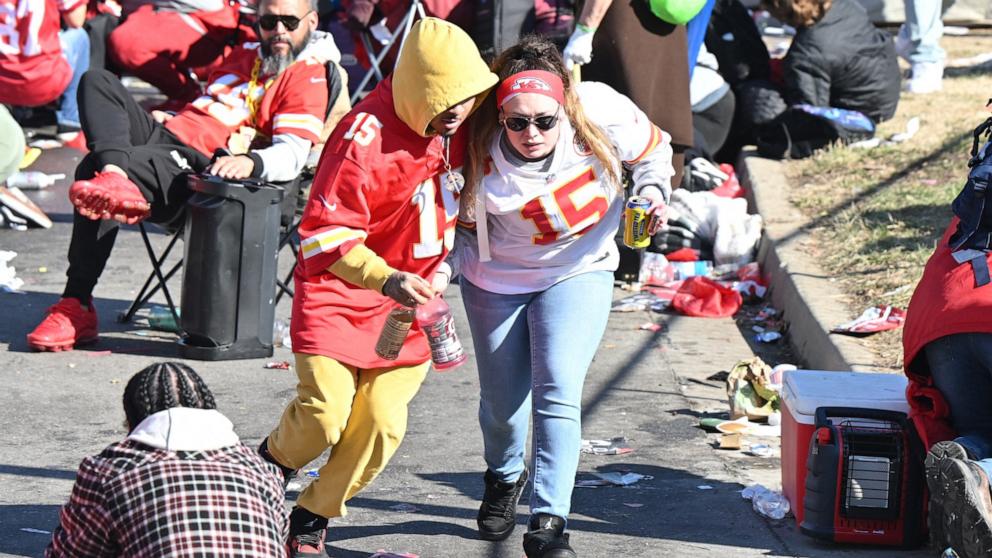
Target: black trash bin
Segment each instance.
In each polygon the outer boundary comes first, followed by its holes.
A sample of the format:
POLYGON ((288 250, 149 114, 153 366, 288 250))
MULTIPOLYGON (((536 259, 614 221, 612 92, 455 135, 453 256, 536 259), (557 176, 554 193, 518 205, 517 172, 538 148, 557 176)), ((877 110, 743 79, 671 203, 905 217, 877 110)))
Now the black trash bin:
POLYGON ((200 360, 224 360, 266 357, 273 355, 272 337, 273 333, 275 284, 277 268, 281 202, 285 194, 284 188, 254 181, 228 181, 219 177, 192 175, 188 185, 194 193, 188 201, 185 234, 185 258, 181 303, 181 325, 184 335, 180 343, 180 356, 200 360))

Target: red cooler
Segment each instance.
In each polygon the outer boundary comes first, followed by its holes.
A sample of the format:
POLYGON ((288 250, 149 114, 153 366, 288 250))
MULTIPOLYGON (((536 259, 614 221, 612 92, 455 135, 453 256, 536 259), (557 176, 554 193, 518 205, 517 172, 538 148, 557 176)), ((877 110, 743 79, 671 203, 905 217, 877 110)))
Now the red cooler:
POLYGON ((797 370, 785 372, 782 393, 782 428, 781 451, 782 489, 799 524, 803 522, 806 472, 810 441, 815 429, 815 418, 817 407, 849 407, 903 412, 908 414, 909 408, 905 396, 907 380, 902 374, 893 374, 797 370))

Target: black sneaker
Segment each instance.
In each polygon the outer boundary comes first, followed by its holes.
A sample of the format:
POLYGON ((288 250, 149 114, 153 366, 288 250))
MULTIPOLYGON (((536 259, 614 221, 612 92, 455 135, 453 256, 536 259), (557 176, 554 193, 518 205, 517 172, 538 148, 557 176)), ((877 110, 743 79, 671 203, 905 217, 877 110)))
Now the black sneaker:
POLYGON ((487 470, 484 476, 485 486, 485 493, 477 517, 477 521, 480 537, 485 540, 494 541, 504 540, 511 534, 515 526, 516 514, 516 507, 528 478, 528 472, 525 468, 516 482, 500 482, 491 470, 487 470))
POLYGON ((931 548, 939 552, 952 545, 948 535, 948 524, 952 520, 945 515, 945 502, 946 494, 940 483, 940 463, 944 458, 967 459, 967 453, 963 446, 953 441, 942 441, 933 445, 925 458, 925 475, 929 494, 928 513, 928 526, 930 533, 931 548))
POLYGON ((563 518, 547 514, 537 514, 531 518, 528 532, 524 535, 523 544, 527 558, 578 558, 569 543, 569 535, 564 532, 565 522, 563 518))
POLYGON ((283 477, 283 485, 285 489, 294 476, 297 474, 298 470, 287 467, 278 462, 269 451, 267 446, 268 438, 267 436, 260 445, 258 451, 259 455, 266 461, 278 467, 283 477))
POLYGON ((968 459, 944 458, 940 465, 941 483, 944 492, 943 501, 945 515, 952 518, 948 526, 959 526, 959 532, 950 532, 950 540, 955 550, 964 558, 985 558, 992 555, 992 501, 989 480, 984 470, 974 462, 968 459))
POLYGON ((292 511, 290 517, 290 531, 288 545, 291 558, 328 558, 325 547, 326 530, 328 519, 317 515, 301 507, 295 507, 292 511))

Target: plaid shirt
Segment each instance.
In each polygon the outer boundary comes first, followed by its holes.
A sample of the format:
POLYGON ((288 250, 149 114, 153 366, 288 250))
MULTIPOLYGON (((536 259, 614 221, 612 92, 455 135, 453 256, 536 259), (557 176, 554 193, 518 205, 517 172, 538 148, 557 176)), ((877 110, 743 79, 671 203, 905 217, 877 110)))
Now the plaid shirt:
POLYGON ((69 501, 61 510, 59 523, 45 557, 209 557, 222 556, 285 557, 288 523, 280 474, 274 466, 262 460, 255 451, 242 444, 204 451, 171 451, 153 448, 132 440, 126 440, 111 445, 98 455, 85 458, 81 463, 69 501))

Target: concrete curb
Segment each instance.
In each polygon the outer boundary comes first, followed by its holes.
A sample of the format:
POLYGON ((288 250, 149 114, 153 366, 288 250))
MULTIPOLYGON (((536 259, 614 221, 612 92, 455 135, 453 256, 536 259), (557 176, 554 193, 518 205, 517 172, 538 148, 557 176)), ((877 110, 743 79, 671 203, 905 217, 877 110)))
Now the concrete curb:
POLYGON ((832 283, 832 278, 821 269, 808 249, 814 242, 806 230, 809 222, 788 200, 789 189, 782 162, 761 158, 752 150, 744 150, 736 168, 741 184, 746 188, 750 212, 763 215, 764 229, 757 259, 769 281, 771 303, 780 310, 789 326, 789 338, 803 365, 809 369, 877 371, 876 356, 853 338, 828 333, 832 327, 851 319, 844 294, 832 283))

